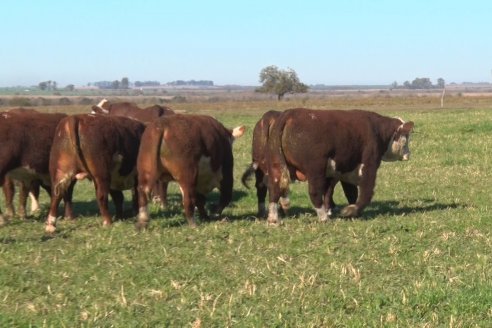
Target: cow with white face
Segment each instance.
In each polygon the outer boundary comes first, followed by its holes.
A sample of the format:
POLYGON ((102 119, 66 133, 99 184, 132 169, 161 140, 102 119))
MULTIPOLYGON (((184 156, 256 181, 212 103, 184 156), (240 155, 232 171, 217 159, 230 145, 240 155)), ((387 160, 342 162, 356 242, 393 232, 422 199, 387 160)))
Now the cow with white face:
POLYGON ((329 219, 329 210, 322 199, 332 194, 335 183, 339 181, 358 186, 358 196, 356 202, 342 209, 341 215, 347 217, 358 217, 373 197, 377 171, 382 161, 407 161, 410 155, 409 144, 410 134, 414 127, 414 122, 405 122, 400 119, 386 117, 372 112, 357 110, 346 111, 336 110, 312 110, 299 108, 285 111, 274 124, 269 138, 267 156, 269 179, 269 193, 270 197, 268 221, 273 224, 280 223, 277 208, 278 200, 288 187, 291 176, 302 176, 308 181, 309 195, 320 220, 325 221, 329 219))
POLYGON ((222 211, 231 201, 233 188, 233 162, 232 143, 234 139, 243 135, 245 130, 243 126, 231 130, 227 129, 219 122, 210 116, 198 115, 187 115, 175 114, 158 119, 147 126, 141 140, 141 144, 137 161, 139 201, 138 229, 145 228, 148 224, 149 218, 147 209, 148 197, 153 185, 158 181, 170 182, 175 181, 179 184, 182 194, 185 215, 190 226, 196 226, 194 218, 194 210, 196 206, 202 219, 209 219, 205 207, 206 195, 215 188, 220 189, 220 197, 218 206, 215 214, 220 215, 222 211))

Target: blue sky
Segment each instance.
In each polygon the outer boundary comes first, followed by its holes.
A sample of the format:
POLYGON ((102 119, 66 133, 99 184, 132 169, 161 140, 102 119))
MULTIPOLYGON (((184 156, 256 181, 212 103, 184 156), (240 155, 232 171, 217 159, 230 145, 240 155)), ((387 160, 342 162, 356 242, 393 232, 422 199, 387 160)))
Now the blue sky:
POLYGON ((221 1, 97 0, 74 1, 48 0, 4 0, 0 6, 0 86, 35 85, 42 81, 53 80, 60 86, 68 84, 82 85, 99 80, 118 80, 127 76, 131 81, 156 80, 163 83, 176 80, 212 80, 217 84, 257 85, 260 69, 270 65, 294 69, 302 81, 308 84, 391 84, 394 80, 399 83, 419 77, 429 77, 434 82, 441 77, 447 82, 492 82, 492 0, 445 1, 441 0, 424 0, 402 1, 376 0, 298 1, 282 0, 221 1))

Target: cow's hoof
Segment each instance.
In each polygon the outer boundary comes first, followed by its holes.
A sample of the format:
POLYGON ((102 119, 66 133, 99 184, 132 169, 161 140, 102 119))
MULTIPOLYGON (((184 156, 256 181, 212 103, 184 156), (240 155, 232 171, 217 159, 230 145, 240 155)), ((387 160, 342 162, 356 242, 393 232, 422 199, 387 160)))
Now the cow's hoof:
POLYGON ((343 217, 357 217, 358 215, 358 209, 356 205, 351 204, 343 208, 340 214, 343 217))
POLYGON ((268 226, 277 227, 282 225, 282 221, 280 219, 274 220, 269 219, 268 218, 267 223, 268 226))
POLYGON ((137 231, 141 231, 146 230, 148 226, 148 222, 140 222, 140 221, 135 224, 135 227, 137 231))
POLYGON ((54 234, 56 232, 56 228, 55 226, 50 224, 51 225, 46 225, 45 228, 45 232, 49 234, 54 234))

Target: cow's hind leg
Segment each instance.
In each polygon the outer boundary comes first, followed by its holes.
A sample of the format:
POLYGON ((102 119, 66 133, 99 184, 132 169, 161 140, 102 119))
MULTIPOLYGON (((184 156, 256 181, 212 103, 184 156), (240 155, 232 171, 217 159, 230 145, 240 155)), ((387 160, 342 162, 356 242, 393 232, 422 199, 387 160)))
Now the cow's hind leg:
POLYGON ((29 189, 30 182, 26 182, 22 181, 18 184, 20 185, 19 195, 19 199, 18 214, 19 218, 24 219, 26 218, 27 196, 28 197, 30 187, 29 189))
POLYGON ((196 227, 196 223, 194 217, 194 210, 196 203, 195 187, 185 184, 180 184, 181 189, 183 197, 183 204, 186 220, 187 218, 188 224, 192 227, 196 227))
POLYGON ((45 222, 45 231, 48 233, 53 233, 56 231, 57 211, 59 204, 61 200, 64 195, 61 193, 53 193, 51 198, 50 209, 48 215, 48 216, 45 222))
POLYGON ((201 220, 205 220, 206 221, 210 220, 210 218, 205 208, 206 198, 207 197, 199 193, 197 193, 196 196, 196 206, 198 210, 200 217, 201 220))
POLYGON ((118 220, 123 218, 123 205, 124 199, 123 192, 118 190, 111 190, 111 188, 109 192, 110 194, 112 199, 115 207, 115 216, 118 220))
POLYGON ((341 181, 343 182, 341 182, 344 193, 349 204, 355 204, 357 200, 358 196, 358 187, 355 185, 345 182, 341 181))
POLYGON ((308 188, 311 201, 321 222, 326 222, 329 218, 329 214, 324 202, 323 199, 325 196, 327 188, 327 183, 328 185, 327 179, 323 176, 318 176, 315 175, 311 176, 307 176, 308 184, 308 188))
POLYGON ((94 181, 96 192, 96 198, 103 221, 103 226, 108 226, 112 224, 111 216, 109 212, 108 205, 108 200, 109 188, 108 184, 103 181, 110 181, 99 177, 94 177, 94 181))
POLYGON ((356 202, 347 206, 341 211, 341 215, 345 217, 355 217, 360 216, 362 211, 370 202, 372 198, 374 191, 377 167, 364 166, 364 171, 359 183, 359 194, 356 202))
POLYGON ((266 200, 267 191, 267 187, 264 180, 265 180, 265 176, 263 171, 262 170, 258 168, 255 172, 255 176, 256 180, 255 186, 257 191, 257 195, 258 209, 257 216, 260 217, 266 217, 265 198, 266 200))
POLYGON ((13 204, 13 200, 15 192, 15 190, 14 183, 12 179, 8 177, 6 177, 2 186, 5 199, 5 216, 9 218, 14 216, 15 214, 15 209, 13 204))

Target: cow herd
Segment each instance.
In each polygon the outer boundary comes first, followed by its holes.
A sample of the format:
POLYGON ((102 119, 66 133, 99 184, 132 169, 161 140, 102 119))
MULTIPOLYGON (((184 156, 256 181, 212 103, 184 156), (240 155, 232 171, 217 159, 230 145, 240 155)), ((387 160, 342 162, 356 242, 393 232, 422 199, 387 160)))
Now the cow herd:
MULTIPOLYGON (((190 226, 195 226, 195 208, 203 221, 209 218, 205 205, 207 194, 216 188, 220 191, 219 201, 212 215, 219 215, 232 199, 233 185, 233 140, 244 135, 244 125, 229 130, 211 116, 174 113, 171 109, 156 105, 145 109, 128 102, 112 103, 104 99, 87 114, 70 115, 41 113, 30 109, 19 108, 0 113, 0 183, 3 187, 6 202, 5 217, 14 216, 12 201, 15 181, 20 185, 18 216, 25 217, 27 194, 31 195, 33 209, 36 209, 40 186, 47 190, 52 198, 44 230, 49 233, 55 232, 59 205, 63 199, 65 218, 73 218, 72 195, 76 181, 88 178, 94 183, 97 201, 104 225, 112 224, 112 217, 108 209, 109 194, 115 204, 116 218, 123 215, 123 190, 133 189, 133 209, 137 214, 137 229, 146 228, 149 222, 148 203, 153 195, 158 195, 162 202, 166 202, 168 182, 175 181, 180 187, 185 216, 190 226)), ((250 176, 255 174, 259 217, 267 216, 265 201, 268 192, 268 224, 280 224, 278 206, 286 213, 289 206, 289 183, 294 180, 307 181, 309 195, 320 221, 328 221, 334 208, 333 193, 335 185, 340 181, 349 205, 341 210, 341 216, 350 217, 359 216, 371 200, 375 186, 376 172, 382 161, 408 160, 410 152, 408 146, 413 123, 365 111, 310 110, 297 108, 282 112, 270 111, 264 114, 254 128, 252 146, 252 163, 242 176, 242 182, 246 185, 250 176)), ((3 214, 0 214, 0 221, 4 222, 3 214)))

